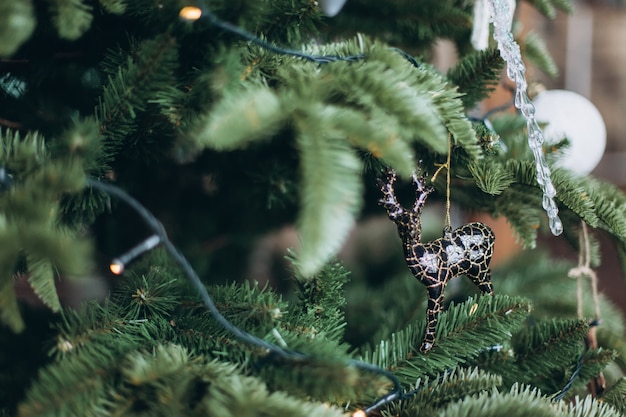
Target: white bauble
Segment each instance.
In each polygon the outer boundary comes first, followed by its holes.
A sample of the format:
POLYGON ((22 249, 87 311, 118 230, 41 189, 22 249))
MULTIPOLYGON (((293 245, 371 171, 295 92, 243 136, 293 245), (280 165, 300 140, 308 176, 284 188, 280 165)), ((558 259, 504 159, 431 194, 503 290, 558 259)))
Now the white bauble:
POLYGON ((337 15, 344 5, 347 0, 318 0, 321 8, 324 14, 330 17, 337 15))
POLYGON ((548 142, 557 141, 565 137, 569 139, 571 146, 564 153, 556 165, 567 169, 579 174, 584 175, 592 171, 600 161, 604 153, 606 145, 606 127, 600 112, 588 99, 574 92, 563 90, 547 90, 537 95, 534 101, 536 121, 548 123, 544 130, 544 137, 548 142))

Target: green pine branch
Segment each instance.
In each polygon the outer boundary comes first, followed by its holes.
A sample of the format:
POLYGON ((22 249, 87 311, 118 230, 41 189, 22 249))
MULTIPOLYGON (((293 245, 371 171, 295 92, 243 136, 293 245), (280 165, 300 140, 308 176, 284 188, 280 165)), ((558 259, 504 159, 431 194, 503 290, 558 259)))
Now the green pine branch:
POLYGON ((556 416, 579 417, 617 417, 622 415, 619 409, 614 408, 609 404, 603 402, 603 401, 593 398, 590 394, 581 399, 577 399, 577 401, 569 403, 563 401, 558 403, 559 407, 557 411, 561 412, 556 416))
POLYGON ((117 153, 128 141, 129 136, 138 129, 137 120, 138 115, 147 110, 151 101, 159 100, 159 106, 166 107, 168 103, 164 103, 162 92, 177 88, 174 73, 179 64, 177 59, 178 53, 176 40, 169 34, 165 33, 154 38, 136 44, 136 48, 129 52, 121 50, 110 51, 110 64, 105 59, 104 68, 116 68, 115 72, 109 74, 107 83, 103 88, 103 92, 95 111, 95 115, 100 127, 100 131, 103 137, 103 146, 104 154, 102 158, 103 172, 114 159, 117 153))
POLYGON ((22 136, 17 132, 5 130, 0 132, 0 164, 13 179, 14 183, 0 194, 0 239, 3 249, 0 254, 0 263, 2 271, 0 297, 5 301, 0 305, 2 321, 16 331, 21 331, 23 326, 13 287, 15 273, 26 273, 35 293, 54 311, 59 311, 60 306, 54 281, 60 271, 71 275, 84 273, 88 268, 91 251, 91 243, 78 237, 75 231, 61 224, 60 206, 61 196, 78 192, 83 186, 84 177, 80 160, 70 153, 54 159, 46 148, 42 137, 35 133, 22 136), (19 261, 25 262, 25 270, 17 270, 19 261))
MULTIPOLYGON (((492 154, 482 160, 469 162, 466 175, 462 167, 458 169, 459 176, 471 176, 476 186, 485 193, 496 197, 490 201, 486 198, 468 202, 461 193, 464 205, 490 211, 495 215, 504 215, 512 226, 526 248, 534 248, 538 230, 544 217, 541 208, 541 191, 536 181, 535 163, 529 157, 526 150, 521 151, 522 155, 516 155, 516 145, 521 139, 510 135, 512 146, 507 152, 508 159, 501 161, 504 155, 492 154)), ((589 176, 578 176, 565 169, 557 168, 552 171, 551 177, 556 190, 556 198, 561 205, 561 211, 565 208, 569 211, 562 214, 567 230, 577 230, 581 220, 591 226, 607 230, 622 247, 626 242, 626 213, 619 208, 626 205, 626 196, 615 186, 589 176)), ((571 242, 577 242, 575 237, 571 242)))
POLYGON ((575 367, 577 359, 582 352, 583 346, 582 342, 588 330, 587 324, 581 321, 573 320, 554 320, 548 321, 542 321, 523 329, 514 335, 512 341, 512 348, 515 353, 515 358, 510 370, 505 362, 501 364, 502 373, 505 377, 505 384, 511 385, 515 382, 527 383, 540 388, 546 392, 555 392, 565 384, 569 375, 575 367))
POLYGON ((352 227, 361 204, 362 185, 360 176, 361 164, 354 152, 341 138, 326 138, 322 136, 301 134, 299 138, 298 145, 301 155, 302 182, 301 197, 301 209, 298 221, 298 228, 301 241, 301 246, 298 256, 298 265, 303 276, 309 276, 316 272, 333 256, 337 253, 352 227))
POLYGON ((365 33, 383 39, 394 45, 410 46, 421 51, 427 51, 438 38, 451 39, 455 41, 462 47, 467 47, 470 35, 472 23, 471 7, 466 4, 448 0, 444 1, 427 0, 418 4, 407 0, 382 3, 370 0, 355 0, 346 4, 341 13, 334 17, 330 24, 332 33, 345 36, 351 36, 355 33, 365 33))
POLYGON ((183 147, 197 149, 191 153, 207 148, 219 151, 249 148, 254 143, 272 138, 278 132, 292 133, 299 152, 301 175, 300 210, 298 221, 302 244, 299 263, 305 276, 313 274, 338 251, 353 223, 360 207, 362 183, 360 176, 361 162, 350 147, 358 147, 389 164, 407 178, 415 168, 414 142, 441 155, 448 152, 448 131, 455 146, 463 149, 470 159, 480 158, 482 152, 474 130, 464 113, 460 93, 432 68, 424 64, 416 68, 397 52, 375 43, 364 46, 355 42, 327 46, 321 51, 311 49, 311 53, 350 55, 365 54, 364 62, 337 62, 319 67, 291 58, 283 58, 283 64, 273 76, 272 89, 255 79, 248 82, 248 88, 224 92, 224 96, 201 120, 184 133, 183 147))
POLYGON ((607 403, 615 408, 623 414, 626 413, 626 378, 624 376, 605 391, 600 397, 602 401, 607 403))
POLYGON ((127 5, 125 0, 99 0, 100 5, 108 12, 114 14, 123 14, 126 10, 127 5))
POLYGON ((433 376, 466 363, 477 357, 484 349, 488 350, 509 340, 512 333, 529 314, 530 304, 522 299, 499 295, 494 297, 485 296, 469 300, 462 304, 450 306, 440 317, 437 329, 437 341, 429 354, 419 354, 414 348, 420 344, 424 329, 424 323, 413 325, 393 334, 387 339, 382 341, 373 348, 369 348, 362 351, 363 358, 367 361, 394 371, 404 382, 409 383, 426 376, 433 376))
POLYGON ((526 33, 520 45, 522 56, 539 69, 543 71, 552 78, 558 77, 559 73, 558 67, 542 38, 534 32, 526 33))
POLYGON ((498 84, 501 75, 501 71, 504 67, 505 63, 497 49, 493 48, 482 51, 479 51, 463 56, 459 62, 447 72, 447 77, 451 82, 459 87, 459 91, 464 94, 461 99, 465 108, 472 108, 479 102, 488 97, 498 84))
POLYGON ((69 40, 75 40, 81 37, 91 26, 93 15, 93 9, 91 5, 87 4, 82 0, 54 0, 50 2, 50 10, 52 14, 52 21, 58 33, 59 37, 69 40))
POLYGON ((476 368, 458 368, 444 373, 432 381, 427 378, 418 380, 414 389, 417 393, 405 402, 392 404, 382 415, 389 416, 422 416, 437 415, 438 410, 453 402, 461 400, 466 397, 479 394, 485 391, 489 391, 502 385, 502 380, 500 376, 487 373, 476 368))
POLYGON ((574 11, 574 7, 573 3, 569 0, 527 0, 530 4, 546 17, 553 20, 556 16, 557 10, 563 11, 567 13, 571 13, 574 11))
POLYGON ((485 193, 493 195, 499 195, 510 188, 511 184, 515 183, 515 178, 512 172, 506 170, 504 166, 498 162, 494 161, 479 160, 473 161, 468 166, 469 171, 476 182, 476 185, 485 193))
POLYGON ((588 396, 576 403, 567 403, 562 401, 555 403, 542 395, 540 391, 533 387, 515 384, 508 392, 499 392, 495 389, 473 396, 469 396, 460 401, 451 404, 440 412, 439 416, 456 417, 493 417, 505 415, 520 417, 580 417, 584 416, 603 417, 616 417, 620 415, 618 411, 609 405, 596 400, 588 396))
POLYGON ((159 344, 153 349, 131 351, 117 361, 89 370, 100 373, 87 378, 83 375, 82 383, 71 388, 60 384, 70 376, 84 373, 83 365, 71 360, 65 361, 63 371, 56 374, 44 372, 39 377, 48 385, 37 385, 29 391, 25 402, 19 405, 20 416, 57 415, 61 414, 118 415, 139 416, 148 414, 154 416, 199 415, 239 416, 244 408, 255 415, 281 415, 330 417, 344 415, 340 409, 323 404, 295 398, 278 391, 270 392, 264 383, 257 378, 245 375, 236 365, 209 360, 175 344, 159 344), (114 380, 111 372, 116 372, 114 380))
POLYGON ((272 137, 284 123, 289 114, 283 103, 270 88, 260 86, 253 86, 238 96, 228 98, 220 102, 212 109, 204 122, 196 123, 195 127, 188 135, 196 142, 196 146, 203 148, 209 148, 221 151, 225 151, 243 148, 253 142, 272 137))
POLYGON ((43 303, 50 307, 53 311, 57 312, 61 310, 61 305, 59 301, 55 285, 55 274, 54 267, 50 260, 43 257, 37 257, 27 253, 26 257, 26 261, 28 269, 28 280, 35 293, 39 296, 43 303))
POLYGON ((344 286, 348 281, 349 272, 338 262, 331 262, 324 266, 320 272, 309 278, 293 277, 297 290, 298 302, 289 309, 285 322, 296 328, 302 328, 305 334, 309 333, 311 338, 320 336, 331 340, 342 341, 345 328, 345 309, 346 299, 344 293, 344 286))
MULTIPOLYGON (((118 399, 141 395, 138 382, 129 393, 117 376, 129 370, 124 358, 139 358, 144 352, 159 349, 162 344, 172 343, 207 357, 238 364, 242 372, 253 373, 266 382, 272 391, 281 390, 297 397, 344 403, 365 395, 374 398, 387 389, 388 380, 378 375, 364 372, 349 364, 349 346, 339 342, 342 314, 338 309, 340 304, 333 297, 341 293, 342 284, 332 278, 345 276, 346 272, 337 266, 329 267, 311 281, 302 281, 303 292, 312 296, 311 300, 302 298, 292 312, 275 293, 254 286, 236 285, 211 287, 210 291, 218 307, 233 324, 283 348, 305 353, 309 358, 285 359, 233 338, 231 334, 211 317, 196 299, 195 293, 177 273, 173 274, 172 265, 157 252, 126 275, 124 282, 104 304, 88 303, 79 311, 66 309, 57 327, 58 333, 52 354, 56 359, 42 370, 21 406, 23 415, 34 415, 45 410, 54 413, 65 413, 83 409, 96 410, 108 403, 116 413, 126 409, 124 404, 116 404, 118 399), (120 388, 122 397, 110 394, 120 388), (321 302, 327 309, 318 311, 321 302)), ((154 379, 159 370, 152 369, 147 375, 154 379)), ((135 376, 133 381, 143 380, 141 376, 135 376)))
POLYGON ((30 38, 36 26, 36 20, 35 11, 32 2, 22 1, 5 1, 0 4, 0 57, 10 57, 17 51, 20 46, 30 38))
MULTIPOLYGON (((319 34, 319 27, 322 21, 322 15, 318 5, 307 0, 277 0, 270 3, 265 3, 261 8, 263 21, 258 23, 255 29, 256 33, 263 33, 267 39, 271 39, 273 43, 280 45, 298 45, 319 34)), ((254 1, 252 6, 248 2, 248 9, 254 9, 254 1)), ((247 11, 250 15, 252 11, 247 11)))

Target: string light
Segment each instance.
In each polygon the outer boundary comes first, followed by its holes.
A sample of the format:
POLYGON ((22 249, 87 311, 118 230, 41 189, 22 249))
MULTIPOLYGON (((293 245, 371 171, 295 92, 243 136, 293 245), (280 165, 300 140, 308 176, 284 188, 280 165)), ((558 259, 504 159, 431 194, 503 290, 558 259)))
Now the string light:
MULTIPOLYGON (((155 216, 138 201, 123 190, 115 186, 88 178, 87 185, 92 188, 101 191, 119 199, 133 209, 155 234, 122 256, 114 260, 111 265, 111 269, 122 267, 135 257, 161 243, 167 252, 180 266, 183 272, 202 299, 203 303, 215 320, 224 328, 241 341, 264 349, 269 353, 268 357, 300 361, 313 358, 302 353, 284 349, 257 337, 237 327, 222 315, 203 283, 189 262, 169 239, 163 226, 155 216)), ((355 359, 347 360, 347 365, 352 366, 360 370, 383 376, 391 381, 393 388, 390 393, 380 399, 356 416, 358 417, 366 416, 381 407, 394 401, 404 399, 415 394, 405 394, 399 380, 392 372, 375 365, 355 359)))
POLYGON ((200 8, 193 6, 186 6, 181 9, 179 13, 179 16, 183 19, 190 21, 194 21, 200 19, 202 15, 202 11, 200 8))
POLYGON ((352 415, 352 417, 367 417, 367 414, 362 410, 356 410, 352 415))
POLYGON ((134 247, 127 252, 120 256, 116 258, 111 262, 110 269, 115 275, 119 275, 123 273, 126 265, 139 256, 144 253, 156 247, 161 242, 161 238, 157 235, 152 235, 139 244, 134 247))
MULTIPOLYGON (((359 61, 365 59, 364 54, 346 56, 330 55, 311 55, 303 52, 282 48, 269 43, 257 37, 253 34, 237 26, 222 20, 205 8, 200 8, 192 6, 185 6, 179 12, 179 16, 185 20, 194 21, 201 20, 209 23, 226 31, 236 35, 267 50, 283 55, 292 56, 320 64, 341 61, 359 61)), ((400 54, 415 67, 420 67, 419 62, 409 54, 399 48, 391 47, 389 49, 400 54)))

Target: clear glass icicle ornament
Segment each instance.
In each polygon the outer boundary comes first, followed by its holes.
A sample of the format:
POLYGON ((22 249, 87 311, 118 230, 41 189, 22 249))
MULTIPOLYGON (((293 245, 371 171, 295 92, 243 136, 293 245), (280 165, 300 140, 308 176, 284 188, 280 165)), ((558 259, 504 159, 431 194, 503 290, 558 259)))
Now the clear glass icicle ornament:
POLYGON ((542 146, 544 139, 543 133, 535 118, 535 108, 527 94, 527 82, 525 76, 525 66, 522 60, 519 46, 514 39, 510 29, 512 14, 507 0, 488 0, 490 9, 491 17, 494 27, 494 38, 497 42, 500 53, 506 64, 507 75, 515 84, 515 94, 514 103, 516 108, 520 110, 526 121, 527 126, 529 146, 533 153, 536 162, 537 180, 543 191, 542 205, 547 214, 551 232, 556 236, 560 235, 564 229, 558 214, 558 208, 554 199, 556 192, 550 177, 551 173, 544 156, 542 146))

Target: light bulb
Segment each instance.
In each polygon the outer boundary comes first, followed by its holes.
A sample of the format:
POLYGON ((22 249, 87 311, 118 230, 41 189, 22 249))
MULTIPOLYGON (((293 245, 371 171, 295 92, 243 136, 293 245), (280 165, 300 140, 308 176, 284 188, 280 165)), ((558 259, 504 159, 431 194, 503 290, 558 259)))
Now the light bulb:
POLYGON ((119 275, 123 273, 126 265, 134 259, 144 253, 152 249, 158 245, 162 241, 158 235, 152 235, 139 244, 134 247, 122 255, 116 258, 111 262, 110 269, 115 275, 119 275))
POLYGON ((186 20, 193 21, 198 20, 202 15, 202 11, 200 8, 193 6, 186 6, 181 9, 179 13, 180 17, 186 20))
POLYGON ((124 269, 124 265, 117 260, 115 260, 111 263, 110 267, 110 271, 114 274, 116 275, 120 275, 123 273, 124 269))

